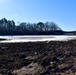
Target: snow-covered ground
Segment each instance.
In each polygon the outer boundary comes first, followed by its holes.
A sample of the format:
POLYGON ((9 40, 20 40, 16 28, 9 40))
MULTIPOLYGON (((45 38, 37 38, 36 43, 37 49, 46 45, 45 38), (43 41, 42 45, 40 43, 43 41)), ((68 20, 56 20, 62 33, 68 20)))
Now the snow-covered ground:
POLYGON ((55 36, 51 35, 35 35, 37 36, 33 35, 35 36, 0 36, 0 38, 4 38, 8 40, 0 41, 2 43, 8 43, 12 42, 10 43, 19 42, 30 42, 43 41, 65 41, 73 39, 76 39, 76 36, 72 36, 62 35, 57 36, 53 35, 55 36))

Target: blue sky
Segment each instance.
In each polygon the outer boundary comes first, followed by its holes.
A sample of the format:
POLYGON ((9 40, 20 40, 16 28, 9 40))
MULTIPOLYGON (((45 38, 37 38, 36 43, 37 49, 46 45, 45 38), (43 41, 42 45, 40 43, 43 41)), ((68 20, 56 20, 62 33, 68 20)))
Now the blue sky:
POLYGON ((76 0, 0 0, 0 19, 5 17, 6 18, 10 20, 14 20, 16 22, 29 22, 33 23, 34 22, 36 23, 40 21, 43 22, 50 21, 50 22, 52 21, 56 23, 60 27, 64 30, 70 31, 71 30, 76 30, 76 0))

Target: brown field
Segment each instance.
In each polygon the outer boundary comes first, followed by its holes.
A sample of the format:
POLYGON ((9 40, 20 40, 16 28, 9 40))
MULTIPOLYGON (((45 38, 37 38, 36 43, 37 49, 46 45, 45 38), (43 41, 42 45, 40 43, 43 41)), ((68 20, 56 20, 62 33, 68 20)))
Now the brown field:
POLYGON ((76 40, 72 40, 68 41, 56 41, 46 42, 48 41, 44 42, 34 42, 18 43, 0 43, 0 74, 3 75, 76 75, 76 40))

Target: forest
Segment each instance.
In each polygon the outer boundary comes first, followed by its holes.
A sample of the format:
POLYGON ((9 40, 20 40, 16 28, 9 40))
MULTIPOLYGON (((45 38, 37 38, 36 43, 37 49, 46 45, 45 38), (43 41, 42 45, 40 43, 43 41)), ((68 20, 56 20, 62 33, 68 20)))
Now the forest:
POLYGON ((43 22, 34 23, 30 23, 22 22, 17 24, 16 25, 14 20, 7 20, 6 18, 2 18, 0 21, 0 35, 62 35, 63 33, 62 29, 54 22, 47 22, 43 23, 43 22))

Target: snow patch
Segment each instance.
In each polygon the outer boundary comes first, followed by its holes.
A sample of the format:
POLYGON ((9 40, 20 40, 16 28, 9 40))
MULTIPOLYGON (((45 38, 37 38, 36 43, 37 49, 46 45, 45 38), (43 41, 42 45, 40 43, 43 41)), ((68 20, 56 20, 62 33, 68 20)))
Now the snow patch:
POLYGON ((55 36, 57 35, 52 36, 54 35, 36 35, 38 36, 35 35, 33 36, 0 36, 0 38, 8 39, 6 40, 0 41, 0 43, 8 43, 21 42, 31 42, 44 41, 66 41, 74 39, 76 39, 76 36, 71 36, 63 35, 55 36))

